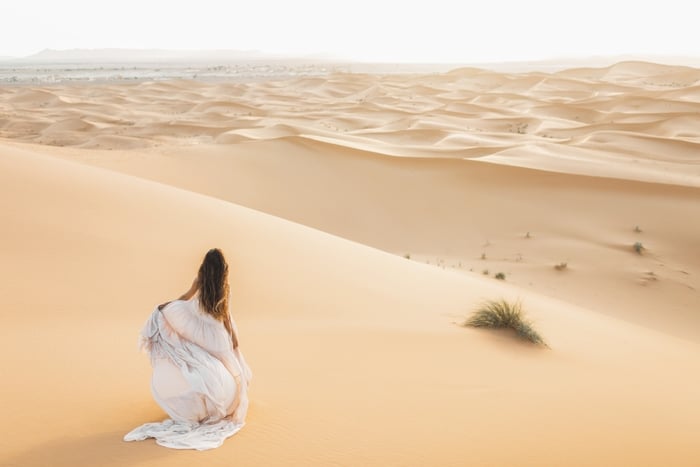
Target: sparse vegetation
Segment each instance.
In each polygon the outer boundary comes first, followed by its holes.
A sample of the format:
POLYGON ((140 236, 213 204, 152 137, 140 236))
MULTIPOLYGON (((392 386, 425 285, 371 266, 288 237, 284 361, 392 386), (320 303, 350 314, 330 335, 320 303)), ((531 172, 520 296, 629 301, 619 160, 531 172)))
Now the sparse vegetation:
POLYGON ((411 258, 410 253, 406 253, 405 255, 404 253, 404 257, 405 259, 409 259, 410 260, 411 258))
POLYGON ((508 125, 508 131, 512 133, 522 134, 526 134, 527 133, 528 123, 524 122, 521 122, 517 123, 513 123, 508 125))
POLYGON ((481 255, 481 260, 486 260, 486 255, 487 254, 483 253, 481 255))
POLYGON ((504 273, 502 272, 498 272, 494 277, 499 280, 505 280, 506 277, 504 273))
POLYGON ((489 271, 488 269, 484 269, 482 272, 483 275, 489 275, 489 271))
POLYGON ((525 238, 529 239, 530 237, 531 239, 531 235, 529 231, 528 231, 525 236, 525 238))
POLYGON ((480 306, 476 312, 464 323, 465 326, 495 328, 509 328, 514 330, 520 338, 538 345, 547 346, 543 339, 532 327, 530 322, 526 320, 520 303, 511 304, 505 300, 498 301, 489 301, 480 306))
POLYGON ((558 271, 562 271, 567 269, 568 265, 566 262, 562 262, 557 264, 553 267, 558 271))
POLYGON ((635 225, 634 232, 636 233, 640 233, 642 232, 641 228, 637 225, 636 227, 635 225))
POLYGON ((645 248, 641 242, 635 242, 633 245, 633 247, 634 251, 638 254, 642 254, 642 253, 645 249, 645 248))

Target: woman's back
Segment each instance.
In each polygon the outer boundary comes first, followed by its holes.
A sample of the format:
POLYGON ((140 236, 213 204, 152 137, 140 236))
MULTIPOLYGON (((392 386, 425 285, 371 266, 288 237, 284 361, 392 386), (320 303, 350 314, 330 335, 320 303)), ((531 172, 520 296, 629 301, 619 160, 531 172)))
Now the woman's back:
POLYGON ((223 323, 202 310, 200 306, 199 298, 196 294, 191 300, 175 300, 161 310, 167 326, 172 330, 177 333, 180 338, 188 341, 212 353, 223 352, 232 349, 232 342, 223 323))

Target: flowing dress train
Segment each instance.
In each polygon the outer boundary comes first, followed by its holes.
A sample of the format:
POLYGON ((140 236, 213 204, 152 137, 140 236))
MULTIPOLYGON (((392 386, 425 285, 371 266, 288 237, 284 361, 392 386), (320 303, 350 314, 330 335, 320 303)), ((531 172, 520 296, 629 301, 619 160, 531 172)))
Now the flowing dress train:
MULTIPOLYGON (((139 337, 140 347, 149 353, 153 369, 151 389, 154 398, 170 418, 158 423, 147 423, 126 434, 123 440, 131 441, 155 438, 157 443, 170 448, 203 450, 215 448, 243 427, 248 407, 248 387, 251 377, 251 372, 240 350, 232 348, 232 340, 222 323, 200 309, 199 300, 197 295, 190 300, 175 300, 160 310, 154 309, 144 326, 139 337)), ((231 320, 232 329, 238 335, 235 323, 231 320)))

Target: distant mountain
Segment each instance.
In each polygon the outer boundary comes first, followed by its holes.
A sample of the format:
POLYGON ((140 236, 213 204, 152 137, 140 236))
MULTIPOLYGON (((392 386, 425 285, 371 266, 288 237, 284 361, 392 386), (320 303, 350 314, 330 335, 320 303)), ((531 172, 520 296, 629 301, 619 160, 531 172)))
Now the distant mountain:
POLYGON ((180 62, 199 63, 221 63, 241 61, 281 59, 295 58, 279 55, 267 54, 253 50, 244 51, 236 50, 178 50, 156 49, 74 49, 64 50, 46 49, 35 54, 22 58, 21 61, 27 63, 157 63, 161 62, 176 63, 180 62))

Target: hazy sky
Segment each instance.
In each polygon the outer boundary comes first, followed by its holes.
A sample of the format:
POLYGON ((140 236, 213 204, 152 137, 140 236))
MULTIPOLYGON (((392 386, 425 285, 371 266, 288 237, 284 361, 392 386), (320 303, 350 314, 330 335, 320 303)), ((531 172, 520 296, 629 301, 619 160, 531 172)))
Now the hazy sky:
POLYGON ((563 0, 480 1, 414 0, 393 1, 385 0, 255 0, 233 1, 199 0, 195 1, 163 0, 2 0, 0 7, 0 56, 25 56, 45 49, 94 48, 247 49, 298 54, 325 53, 344 58, 405 61, 486 61, 521 60, 598 55, 633 54, 700 56, 700 34, 692 1, 671 0, 657 1, 584 0, 575 2, 563 0))

